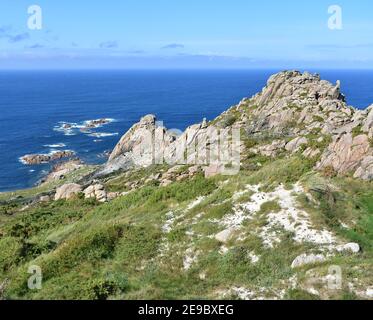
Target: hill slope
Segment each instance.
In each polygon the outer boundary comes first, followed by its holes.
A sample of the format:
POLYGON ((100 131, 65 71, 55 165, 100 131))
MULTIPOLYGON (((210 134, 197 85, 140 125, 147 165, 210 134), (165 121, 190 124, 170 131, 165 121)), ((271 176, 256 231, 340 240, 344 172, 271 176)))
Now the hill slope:
MULTIPOLYGON (((0 297, 18 299, 180 299, 198 298, 217 299, 229 298, 250 299, 372 299, 373 281, 373 153, 373 108, 360 111, 346 105, 338 84, 334 86, 315 75, 290 71, 272 76, 262 92, 233 106, 213 121, 191 126, 180 137, 157 125, 155 117, 149 114, 124 135, 112 153, 107 164, 99 168, 85 166, 69 171, 62 180, 51 179, 41 186, 13 193, 0 194, 0 297), (160 131, 165 137, 157 147, 167 156, 178 154, 184 142, 189 145, 208 136, 215 127, 221 130, 239 129, 241 136, 240 151, 241 155, 240 172, 235 175, 223 175, 221 164, 152 164, 148 161, 154 154, 154 147, 143 144, 145 129, 155 134, 160 131), (40 266, 43 278, 41 290, 30 290, 26 284, 29 278, 28 267, 40 266)), ((196 153, 213 150, 218 141, 210 139, 205 150, 196 149, 196 153)))

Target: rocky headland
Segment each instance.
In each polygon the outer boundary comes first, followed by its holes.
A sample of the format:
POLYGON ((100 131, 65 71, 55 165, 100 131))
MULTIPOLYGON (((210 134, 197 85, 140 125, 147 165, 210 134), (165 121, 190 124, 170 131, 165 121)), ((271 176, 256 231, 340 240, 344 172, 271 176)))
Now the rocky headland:
MULTIPOLYGON (((42 185, 29 190, 0 194, 0 277, 1 295, 7 298, 72 299, 188 299, 192 297, 211 299, 373 299, 372 269, 373 245, 373 105, 364 110, 359 110, 347 104, 339 82, 333 84, 321 79, 319 75, 294 71, 285 71, 271 76, 262 91, 229 108, 215 119, 190 126, 182 134, 177 134, 158 124, 154 115, 146 115, 121 137, 104 165, 92 167, 75 160, 57 165, 42 185), (31 263, 40 265, 45 275, 43 289, 37 292, 24 291, 27 267, 31 263), (238 164, 226 162, 221 153, 239 154, 238 171, 230 170, 238 164), (234 132, 239 132, 239 143, 232 138, 222 145, 221 135, 228 136, 234 132)), ((51 160, 36 155, 26 158, 30 164, 51 160)))
POLYGON ((56 152, 52 152, 49 154, 33 154, 22 156, 20 159, 21 162, 27 165, 35 165, 48 163, 66 158, 70 158, 74 156, 76 152, 70 151, 54 151, 56 152))

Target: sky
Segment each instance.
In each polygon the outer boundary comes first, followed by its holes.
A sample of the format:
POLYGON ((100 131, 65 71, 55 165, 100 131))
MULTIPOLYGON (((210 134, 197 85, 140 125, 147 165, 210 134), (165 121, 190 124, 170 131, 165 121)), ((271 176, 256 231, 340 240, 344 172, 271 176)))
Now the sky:
POLYGON ((107 0, 103 1, 73 0, 0 0, 0 69, 151 69, 236 68, 240 69, 251 68, 337 68, 341 69, 352 68, 373 69, 373 0, 316 0, 310 1, 288 0, 202 0, 107 0), (41 30, 30 29, 28 23, 31 16, 27 9, 33 5, 37 5, 42 9, 41 30), (331 5, 337 5, 341 10, 340 28, 330 28, 329 20, 335 16, 335 11, 327 12, 331 5))

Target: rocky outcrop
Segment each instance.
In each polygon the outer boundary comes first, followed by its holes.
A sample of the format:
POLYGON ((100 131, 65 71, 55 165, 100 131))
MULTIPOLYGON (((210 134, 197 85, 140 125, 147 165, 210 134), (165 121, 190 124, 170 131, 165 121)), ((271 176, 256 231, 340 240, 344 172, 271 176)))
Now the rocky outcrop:
POLYGON ((53 167, 51 171, 41 182, 45 183, 46 182, 57 181, 62 179, 66 177, 66 175, 79 169, 83 166, 83 163, 79 160, 73 160, 61 163, 60 163, 54 166, 53 167))
MULTIPOLYGON (((242 113, 247 109, 253 108, 251 120, 249 116, 246 126, 249 134, 259 134, 263 132, 277 133, 279 135, 293 136, 292 140, 284 148, 291 153, 298 151, 302 145, 307 145, 308 140, 305 136, 318 134, 331 136, 333 142, 324 150, 309 146, 302 154, 308 158, 314 158, 321 155, 321 159, 315 168, 322 170, 329 167, 339 174, 347 174, 351 172, 355 177, 368 180, 372 180, 372 143, 373 105, 364 111, 348 106, 343 95, 340 91, 340 81, 334 86, 328 82, 320 79, 319 75, 313 75, 306 72, 302 74, 297 71, 287 71, 272 76, 268 81, 267 85, 261 92, 250 99, 244 101, 234 110, 242 113)), ((278 144, 275 140, 272 144, 257 147, 253 149, 264 155, 275 156, 278 152, 278 144)))
MULTIPOLYGON (((320 159, 315 168, 320 170, 331 168, 338 174, 352 173, 357 178, 372 180, 372 164, 373 106, 363 111, 347 106, 344 95, 340 91, 340 81, 333 85, 327 81, 321 80, 319 75, 294 71, 285 71, 272 76, 263 90, 251 98, 246 98, 209 123, 205 120, 200 124, 192 125, 180 135, 175 135, 162 126, 158 126, 154 115, 145 116, 123 136, 111 154, 107 163, 99 174, 107 174, 120 169, 126 170, 133 167, 145 167, 151 164, 165 163, 180 164, 197 164, 203 167, 207 177, 219 174, 222 170, 222 160, 211 158, 211 151, 219 148, 219 137, 215 131, 228 132, 233 128, 243 129, 249 137, 264 137, 263 141, 256 144, 248 151, 270 157, 297 152, 303 148, 303 156, 314 159, 320 159), (197 146, 193 152, 186 152, 190 146, 197 146), (205 140, 205 144, 196 143, 205 140), (329 146, 326 141, 332 141, 329 146)), ((235 147, 240 154, 245 148, 241 145, 235 147)), ((164 179, 162 183, 166 185, 173 179, 164 179)))
POLYGON ((78 193, 82 192, 82 186, 81 186, 78 184, 72 183, 68 183, 70 184, 65 184, 58 188, 57 187, 56 193, 54 199, 57 200, 66 199, 70 199, 77 195, 78 193))
POLYGON ((355 253, 355 254, 360 252, 360 245, 356 243, 348 243, 348 244, 337 246, 336 250, 339 252, 342 252, 355 253))
POLYGON ((169 144, 173 142, 176 139, 174 134, 170 133, 163 127, 156 124, 156 117, 153 115, 148 115, 140 119, 140 121, 132 126, 130 130, 126 133, 122 137, 111 153, 107 163, 103 169, 99 173, 99 175, 107 174, 122 169, 128 169, 135 166, 145 167, 150 165, 154 162, 155 150, 160 153, 169 144), (162 142, 158 145, 154 144, 154 136, 158 136, 162 137, 162 142))
POLYGON ((111 122, 111 119, 107 119, 103 118, 102 119, 92 120, 87 121, 85 124, 85 128, 89 129, 94 128, 101 127, 99 126, 105 125, 111 122))
POLYGON ((367 135, 363 134, 355 137, 351 134, 344 134, 344 135, 335 137, 333 142, 329 146, 323 155, 320 162, 317 165, 317 169, 321 169, 329 167, 333 168, 337 173, 342 174, 350 172, 355 172, 355 175, 362 178, 365 176, 365 169, 371 165, 372 165, 371 158, 372 151, 370 145, 369 140, 367 135))
POLYGON ((21 162, 27 165, 36 165, 44 163, 48 163, 53 161, 71 157, 75 155, 76 154, 72 151, 57 151, 50 154, 38 154, 26 155, 22 157, 21 158, 21 162))
MULTIPOLYGON (((106 165, 97 175, 107 174, 115 171, 121 169, 125 170, 134 167, 146 167, 152 164, 168 164, 172 166, 179 165, 202 165, 219 164, 224 163, 222 155, 228 148, 227 146, 222 153, 222 137, 227 137, 230 133, 231 128, 222 129, 218 129, 213 126, 209 126, 206 121, 189 127, 182 134, 178 135, 162 126, 157 125, 155 115, 147 115, 141 119, 139 123, 135 124, 121 139, 112 152, 106 165)), ((235 150, 242 148, 239 144, 235 150)))

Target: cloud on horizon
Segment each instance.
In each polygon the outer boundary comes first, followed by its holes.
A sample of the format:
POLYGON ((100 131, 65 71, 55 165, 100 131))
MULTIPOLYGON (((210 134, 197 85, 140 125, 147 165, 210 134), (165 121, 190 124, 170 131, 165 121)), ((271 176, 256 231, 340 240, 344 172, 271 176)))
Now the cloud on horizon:
POLYGON ((182 44, 173 43, 162 47, 161 49, 182 49, 186 47, 182 44))
POLYGON ((37 43, 32 45, 26 47, 26 48, 31 49, 38 49, 45 48, 45 46, 41 44, 37 43))
POLYGON ((107 49, 118 48, 118 42, 116 41, 107 41, 100 43, 99 46, 101 49, 107 49))

